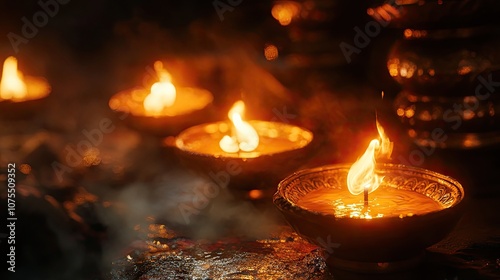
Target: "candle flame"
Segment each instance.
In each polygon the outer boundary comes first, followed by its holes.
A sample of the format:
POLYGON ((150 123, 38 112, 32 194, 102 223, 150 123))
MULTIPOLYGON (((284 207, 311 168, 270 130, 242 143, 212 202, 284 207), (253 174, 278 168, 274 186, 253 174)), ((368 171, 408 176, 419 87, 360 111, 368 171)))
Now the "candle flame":
POLYGON ((232 136, 226 135, 220 140, 219 145, 222 150, 229 153, 235 153, 240 151, 249 152, 253 151, 258 147, 259 143, 259 136, 255 129, 247 122, 243 120, 242 116, 244 112, 245 108, 245 104, 241 100, 236 102, 230 110, 228 116, 232 123, 232 136))
POLYGON ((151 87, 151 91, 146 97, 143 104, 145 109, 147 113, 154 116, 161 115, 161 112, 167 107, 171 106, 175 102, 176 96, 176 90, 175 86, 171 82, 171 77, 169 73, 164 69, 161 61, 155 61, 154 67, 160 81, 155 83, 151 87))
POLYGON ((375 139, 371 140, 365 152, 351 167, 348 173, 347 180, 348 189, 352 195, 358 195, 363 193, 365 189, 370 193, 376 190, 380 185, 384 177, 380 176, 375 173, 376 162, 376 158, 390 158, 393 148, 393 144, 386 135, 383 128, 377 120, 376 124, 380 139, 375 139))
POLYGON ((28 93, 26 84, 23 80, 23 75, 18 69, 18 63, 15 57, 9 56, 5 61, 3 65, 3 70, 1 79, 0 84, 0 99, 22 99, 26 97, 28 93))

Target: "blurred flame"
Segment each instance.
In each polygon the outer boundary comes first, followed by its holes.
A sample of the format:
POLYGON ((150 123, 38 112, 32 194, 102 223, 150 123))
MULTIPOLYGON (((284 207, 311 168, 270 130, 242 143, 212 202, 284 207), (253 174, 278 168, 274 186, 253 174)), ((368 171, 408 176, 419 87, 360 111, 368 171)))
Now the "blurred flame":
MULTIPOLYGON (((387 64, 387 67, 390 75, 393 77, 408 78, 408 79, 412 78, 415 74, 419 74, 419 69, 417 69, 417 67, 413 62, 409 61, 401 61, 398 59, 390 59, 387 64)), ((429 74, 432 76, 435 74, 429 74)))
POLYGON ((175 102, 176 96, 176 90, 175 86, 171 82, 171 77, 169 73, 163 68, 163 63, 160 61, 155 61, 154 67, 159 79, 159 82, 154 83, 151 88, 150 94, 145 97, 143 105, 146 112, 152 115, 160 115, 164 108, 171 106, 175 102))
POLYGON ((279 54, 278 48, 274 45, 270 44, 271 45, 267 45, 264 49, 264 53, 265 57, 268 61, 270 61, 274 60, 278 58, 279 54))
POLYGON ((26 97, 28 92, 26 85, 23 80, 23 75, 18 69, 18 65, 17 60, 14 56, 9 56, 5 61, 3 65, 3 69, 2 76, 0 83, 0 99, 21 99, 26 97))
POLYGON ((229 119, 231 120, 233 125, 232 130, 232 136, 226 135, 220 140, 219 145, 222 150, 229 153, 235 153, 240 151, 250 152, 256 149, 259 144, 259 136, 255 129, 248 123, 241 119, 245 109, 245 103, 241 100, 236 102, 230 110, 228 114, 229 119))
POLYGON ((86 167, 95 166, 100 164, 102 160, 100 154, 100 150, 94 147, 89 149, 88 149, 84 152, 83 159, 83 163, 86 167))
POLYGON ((297 3, 291 2, 281 2, 283 3, 278 3, 273 6, 271 12, 272 16, 283 26, 286 26, 290 24, 294 18, 298 16, 300 12, 300 7, 297 3))
POLYGON ((32 167, 28 164, 21 164, 19 169, 23 174, 27 175, 31 173, 32 169, 32 167))
POLYGON ((248 195, 250 199, 255 200, 260 199, 264 197, 264 192, 261 190, 255 189, 250 191, 249 191, 248 195))
POLYGON ((376 158, 384 158, 382 157, 390 158, 393 148, 393 144, 386 135, 382 126, 381 126, 377 120, 376 124, 380 139, 372 139, 364 154, 352 165, 348 173, 347 180, 348 189, 352 195, 357 195, 362 194, 366 188, 369 194, 378 188, 384 177, 382 176, 378 176, 375 172, 376 162, 376 158))

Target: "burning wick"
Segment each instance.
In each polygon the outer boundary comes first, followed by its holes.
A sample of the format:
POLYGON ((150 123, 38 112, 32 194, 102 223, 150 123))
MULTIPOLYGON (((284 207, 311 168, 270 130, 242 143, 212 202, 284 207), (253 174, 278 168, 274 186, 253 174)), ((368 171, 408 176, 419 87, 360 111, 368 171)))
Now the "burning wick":
POLYGON ((387 157, 389 160, 393 148, 393 144, 386 135, 383 128, 377 120, 376 124, 379 135, 379 139, 375 139, 371 140, 365 152, 351 167, 347 176, 347 184, 349 192, 354 195, 364 194, 364 205, 367 209, 369 202, 368 195, 379 187, 385 177, 379 176, 376 172, 376 159, 387 157))
POLYGON ((242 116, 245 110, 245 104, 240 100, 235 103, 229 112, 228 116, 232 123, 232 136, 226 135, 220 140, 219 145, 222 150, 228 153, 238 153, 241 151, 245 152, 249 152, 253 151, 258 147, 259 143, 259 136, 256 130, 252 126, 251 124, 243 120, 242 116))
POLYGON ((364 190, 364 206, 367 207, 368 207, 368 187, 365 187, 364 190))
POLYGON ((154 65, 155 70, 157 74, 159 81, 155 83, 151 86, 151 90, 144 100, 143 104, 144 108, 148 114, 154 116, 160 116, 164 109, 171 106, 175 103, 176 97, 176 90, 175 86, 171 82, 171 77, 169 73, 165 70, 161 61, 156 61, 154 65))

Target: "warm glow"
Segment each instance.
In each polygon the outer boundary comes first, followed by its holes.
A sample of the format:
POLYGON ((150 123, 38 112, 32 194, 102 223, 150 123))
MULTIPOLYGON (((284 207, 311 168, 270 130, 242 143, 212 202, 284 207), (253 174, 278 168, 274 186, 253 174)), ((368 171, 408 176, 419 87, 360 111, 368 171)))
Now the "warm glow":
POLYGON ((270 44, 272 45, 268 45, 264 48, 264 52, 265 58, 269 61, 270 61, 274 60, 278 58, 279 54, 278 48, 274 45, 270 44))
POLYGON ((364 154, 352 165, 348 173, 347 180, 348 189, 351 194, 356 195, 363 193, 365 189, 370 193, 376 190, 384 178, 382 176, 378 176, 375 172, 376 162, 376 158, 384 158, 382 157, 390 158, 393 148, 393 144, 386 135, 382 126, 377 122, 377 130, 378 130, 380 139, 373 139, 370 143, 364 154))
MULTIPOLYGON (((421 76, 421 71, 417 67, 417 65, 411 61, 401 61, 398 59, 390 59, 387 64, 388 69, 389 73, 392 77, 406 78, 409 79, 413 77, 414 75, 418 75, 421 76)), ((435 70, 431 70, 433 69, 429 70, 429 75, 433 77, 434 73, 430 73, 435 70)))
POLYGON ((385 133, 385 131, 378 121, 376 121, 376 126, 379 134, 380 140, 380 147, 376 152, 375 157, 380 159, 381 158, 385 158, 390 159, 393 149, 393 144, 385 133))
POLYGON ((260 199, 264 197, 264 192, 261 190, 255 189, 248 192, 248 194, 249 198, 253 200, 255 200, 260 199))
POLYGON ((161 61, 158 61, 153 64, 159 79, 159 82, 157 82, 152 85, 150 93, 146 97, 143 104, 146 111, 149 115, 160 115, 164 108, 171 106, 175 102, 176 96, 176 90, 175 86, 171 82, 171 77, 169 73, 164 69, 161 61))
POLYGON ((294 18, 298 16, 300 12, 300 6, 296 3, 289 1, 291 2, 288 2, 278 3, 274 5, 271 12, 273 17, 283 26, 286 26, 290 24, 294 18))
POLYGON ((23 74, 18 70, 18 66, 17 59, 11 56, 6 59, 4 63, 3 68, 2 77, 0 83, 0 99, 24 99, 27 95, 27 88, 25 83, 23 80, 23 74))
POLYGON ((222 150, 229 153, 235 153, 241 151, 250 152, 256 149, 259 144, 259 136, 255 129, 248 123, 241 118, 244 113, 245 105, 241 100, 236 102, 230 110, 228 116, 232 123, 232 136, 226 135, 220 140, 219 145, 222 150))

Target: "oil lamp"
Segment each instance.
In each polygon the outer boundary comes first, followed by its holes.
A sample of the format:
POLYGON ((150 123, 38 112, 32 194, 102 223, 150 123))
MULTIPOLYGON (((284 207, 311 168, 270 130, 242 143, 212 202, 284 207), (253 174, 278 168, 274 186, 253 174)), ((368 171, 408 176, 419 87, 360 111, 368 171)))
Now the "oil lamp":
POLYGON ((280 182, 274 197, 274 202, 290 224, 299 234, 311 242, 328 250, 327 262, 331 267, 362 272, 389 272, 407 269, 417 265, 421 261, 424 249, 440 241, 450 232, 460 217, 464 192, 460 183, 454 179, 432 171, 408 166, 385 163, 377 163, 375 160, 390 157, 393 145, 385 135, 381 126, 377 124, 381 139, 372 140, 364 154, 352 165, 334 165, 299 171, 280 182), (332 252, 332 248, 325 248, 325 240, 338 245, 332 252))
POLYGON ((51 87, 45 79, 38 77, 24 76, 22 72, 18 70, 18 62, 16 58, 11 56, 4 61, 2 74, 0 82, 0 115, 5 118, 9 119, 26 117, 30 116, 41 108, 45 99, 49 94, 51 90, 51 87))
POLYGON ((157 61, 153 64, 158 78, 158 82, 154 83, 150 89, 136 88, 120 92, 111 97, 108 105, 111 109, 120 113, 126 123, 135 129, 159 136, 175 135, 185 128, 205 121, 211 114, 213 95, 208 91, 203 89, 191 87, 176 87, 172 82, 171 76, 163 66, 162 61, 157 61))
MULTIPOLYGON (((188 165, 207 174, 226 170, 228 163, 237 167, 240 172, 236 174, 231 174, 229 184, 232 188, 245 190, 260 189, 269 189, 287 174, 301 165, 313 138, 313 133, 302 127, 283 123, 255 120, 245 121, 243 116, 245 109, 245 104, 241 101, 237 101, 228 113, 229 120, 203 124, 191 127, 180 133, 177 137, 174 145, 181 159, 188 165)), ((253 195, 256 192, 248 192, 253 195)))

